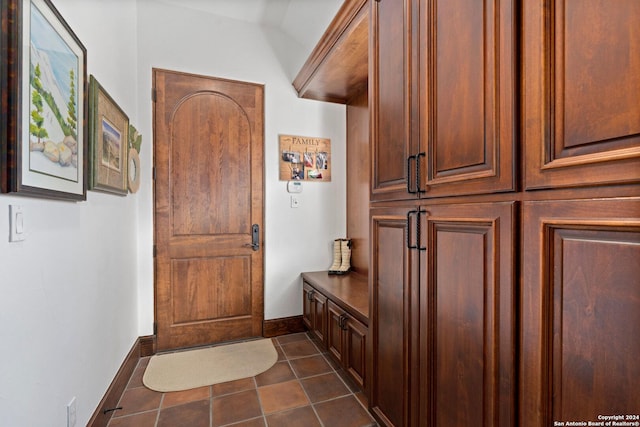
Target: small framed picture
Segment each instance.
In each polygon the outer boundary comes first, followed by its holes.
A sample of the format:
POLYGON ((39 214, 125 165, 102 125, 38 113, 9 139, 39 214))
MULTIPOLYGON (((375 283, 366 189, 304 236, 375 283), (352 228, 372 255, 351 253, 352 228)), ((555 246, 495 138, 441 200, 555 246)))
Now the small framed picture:
POLYGON ((126 114, 109 95, 92 74, 89 85, 89 133, 90 171, 89 189, 124 195, 128 194, 128 186, 129 178, 127 173, 129 149, 129 120, 126 114))
POLYGON ((87 142, 86 49, 53 5, 50 0, 7 0, 2 2, 3 17, 2 38, 9 40, 7 50, 8 64, 6 86, 8 92, 7 133, 8 169, 8 191, 31 196, 68 200, 86 200, 87 142))

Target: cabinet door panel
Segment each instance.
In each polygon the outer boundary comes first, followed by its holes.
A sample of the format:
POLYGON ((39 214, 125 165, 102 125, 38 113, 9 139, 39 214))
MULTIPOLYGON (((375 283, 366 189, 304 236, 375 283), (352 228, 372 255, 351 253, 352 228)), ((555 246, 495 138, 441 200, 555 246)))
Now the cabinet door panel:
POLYGON ((314 305, 312 296, 313 288, 305 282, 303 282, 303 322, 309 331, 313 329, 313 315, 314 305))
POLYGON ((514 189, 515 98, 514 13, 512 1, 432 0, 425 3, 420 12, 420 129, 421 150, 426 153, 426 176, 422 177, 421 187, 427 190, 423 197, 429 197, 507 191, 514 189))
POLYGON ((330 352, 340 364, 344 364, 344 353, 343 332, 341 328, 341 317, 347 313, 331 301, 328 301, 327 310, 327 348, 330 352))
POLYGON ((369 385, 366 382, 366 371, 367 357, 366 353, 367 341, 367 328, 362 323, 350 317, 346 322, 345 327, 345 343, 344 366, 346 370, 350 375, 363 390, 369 385))
POLYGON ((407 193, 409 174, 407 167, 407 158, 412 154, 410 135, 410 110, 411 72, 410 68, 411 48, 411 0, 386 0, 382 2, 371 1, 371 53, 372 75, 369 82, 369 90, 371 102, 371 152, 372 160, 371 200, 405 199, 413 196, 407 193))
POLYGON ((374 210, 371 221, 372 263, 370 270, 371 307, 369 329, 370 333, 369 350, 372 360, 370 396, 370 405, 375 416, 382 425, 391 426, 410 426, 411 396, 418 396, 409 389, 413 386, 410 376, 417 373, 413 351, 415 339, 412 335, 417 332, 416 310, 414 306, 417 302, 416 287, 411 285, 416 279, 417 258, 406 246, 409 230, 406 213, 409 209, 374 210))
POLYGON ((424 233, 428 243, 421 269, 420 299, 421 303, 421 353, 421 425, 446 426, 458 425, 507 426, 514 425, 515 336, 514 245, 514 226, 515 202, 489 204, 428 206, 424 233))
POLYGON ((313 319, 313 327, 312 331, 316 338, 321 342, 326 345, 327 317, 327 306, 326 308, 327 299, 325 296, 314 290, 313 294, 313 303, 314 307, 312 311, 313 319))
POLYGON ((604 2, 597 0, 559 0, 544 2, 537 0, 524 0, 523 120, 526 163, 525 172, 525 185, 526 189, 631 182, 639 182, 640 176, 640 37, 637 29, 640 24, 640 3, 636 0, 621 0, 614 2, 604 2))
POLYGON ((524 208, 525 224, 523 246, 522 340, 520 425, 541 427, 563 420, 597 420, 600 414, 636 414, 640 405, 636 379, 640 377, 640 342, 637 338, 640 334, 640 198, 630 199, 526 203, 524 208))

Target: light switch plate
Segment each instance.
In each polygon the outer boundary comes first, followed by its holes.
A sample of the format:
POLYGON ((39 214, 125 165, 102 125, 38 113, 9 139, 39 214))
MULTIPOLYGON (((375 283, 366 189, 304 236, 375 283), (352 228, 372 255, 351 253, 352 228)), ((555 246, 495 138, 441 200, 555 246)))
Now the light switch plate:
POLYGON ((24 214, 22 206, 18 205, 9 205, 10 217, 10 229, 9 242, 16 242, 25 240, 26 235, 26 231, 24 219, 24 214))

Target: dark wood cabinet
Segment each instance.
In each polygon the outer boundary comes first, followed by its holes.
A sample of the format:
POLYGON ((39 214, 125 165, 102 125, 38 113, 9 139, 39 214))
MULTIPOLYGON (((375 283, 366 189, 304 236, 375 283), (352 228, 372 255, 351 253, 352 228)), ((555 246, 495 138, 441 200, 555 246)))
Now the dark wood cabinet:
POLYGON ((368 388, 367 380, 368 376, 367 371, 368 358, 367 354, 368 327, 352 317, 346 317, 343 323, 344 328, 345 352, 343 365, 346 371, 357 384, 364 390, 368 388))
POLYGON ((640 402, 636 379, 640 377, 640 339, 640 204, 640 198, 622 198, 609 200, 584 200, 553 202, 528 202, 524 204, 522 314, 520 409, 519 426, 538 427, 553 425, 553 421, 572 420, 596 420, 602 414, 637 414, 640 402))
POLYGON ((412 33, 412 16, 413 0, 370 1, 371 19, 369 61, 371 65, 369 81, 369 92, 371 120, 371 159, 372 163, 371 186, 371 200, 399 200, 409 198, 410 175, 409 170, 415 167, 417 149, 412 138, 413 132, 411 120, 411 99, 413 70, 412 57, 413 42, 412 33))
POLYGON ((330 300, 327 307, 328 319, 327 349, 340 364, 344 364, 344 351, 345 353, 343 334, 343 322, 346 312, 330 300))
POLYGON ((419 362, 420 369, 419 414, 414 425, 427 426, 476 426, 494 427, 515 425, 516 360, 514 350, 517 344, 516 323, 515 235, 517 203, 513 202, 424 206, 414 221, 421 221, 420 229, 423 236, 420 243, 420 273, 419 287, 420 309, 420 333, 419 362))
POLYGON ((640 60, 640 37, 637 32, 640 21, 640 3, 636 0, 621 0, 613 2, 559 0, 547 2, 536 0, 524 0, 523 5, 523 100, 522 104, 525 165, 525 188, 532 189, 640 182, 640 60))
POLYGON ((315 308, 312 297, 309 296, 313 293, 313 288, 307 284, 303 282, 303 323, 308 330, 313 330, 313 321, 314 317, 311 310, 315 308))
POLYGON ((372 201, 426 198, 511 191, 515 189, 516 119, 516 36, 514 26, 516 16, 513 1, 494 2, 434 0, 386 0, 382 2, 372 2, 372 64, 370 88, 372 131, 372 201))
POLYGON ((319 304, 311 304, 315 300, 319 300, 324 311, 325 327, 321 344, 333 358, 362 390, 367 390, 368 384, 367 367, 368 363, 367 342, 368 333, 369 295, 367 277, 352 273, 341 276, 329 276, 326 271, 303 273, 303 297, 305 326, 315 335, 319 336, 312 324, 305 319, 320 318, 312 315, 314 305, 318 310, 319 304))
POLYGON ((316 338, 322 343, 326 343, 327 319, 327 306, 326 308, 327 299, 323 294, 319 292, 307 283, 303 283, 303 320, 305 325, 314 336, 316 338))
POLYGON ((418 1, 419 26, 419 79, 418 90, 419 104, 417 108, 420 123, 418 152, 416 178, 423 198, 511 191, 515 189, 516 97, 516 37, 514 1, 442 0, 418 1))
POLYGON ((361 389, 365 389, 366 367, 367 360, 366 355, 367 327, 352 316, 346 311, 330 300, 328 302, 328 317, 327 348, 334 358, 345 370, 355 382, 359 385, 361 389))
POLYGON ((444 205, 423 204, 394 208, 376 208, 372 210, 372 262, 370 271, 372 283, 372 306, 370 348, 372 360, 371 408, 380 423, 389 426, 442 426, 461 425, 506 426, 514 425, 516 363, 514 349, 516 344, 515 235, 517 202, 444 205))
MULTIPOLYGON (((369 313, 366 360, 369 408, 381 426, 548 426, 557 421, 598 421, 598 414, 636 414, 640 403, 634 380, 640 376, 640 285, 640 32, 640 2, 636 0, 524 0, 488 1, 466 0, 370 0, 368 95, 370 159, 369 240, 369 313)), ((328 335, 332 355, 343 362, 356 344, 345 344, 343 312, 331 307, 328 335)), ((346 116, 363 130, 362 114, 346 116)), ((363 210, 350 208, 355 217, 361 219, 363 210)), ((356 105, 365 105, 363 94, 356 105)))
POLYGON ((388 426, 410 426, 410 415, 415 413, 415 404, 417 404, 417 387, 418 309, 418 254, 407 247, 410 232, 408 216, 413 207, 399 207, 386 209, 373 209, 371 216, 371 246, 372 254, 369 274, 371 298, 369 351, 372 362, 369 406, 380 424, 388 426))

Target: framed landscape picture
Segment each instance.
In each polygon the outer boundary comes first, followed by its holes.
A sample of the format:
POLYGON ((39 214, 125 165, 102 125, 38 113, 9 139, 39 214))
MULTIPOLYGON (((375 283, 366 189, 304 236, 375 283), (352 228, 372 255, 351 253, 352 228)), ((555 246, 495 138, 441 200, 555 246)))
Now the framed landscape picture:
POLYGON ((90 178, 89 189, 103 191, 126 196, 128 192, 128 177, 127 173, 129 148, 129 118, 94 77, 90 75, 89 94, 89 122, 90 178))
POLYGON ((68 25, 49 0, 5 0, 8 7, 8 25, 1 28, 9 34, 8 56, 9 60, 8 78, 9 104, 7 139, 9 164, 9 191, 24 195, 69 200, 86 200, 87 138, 86 50, 68 25))

